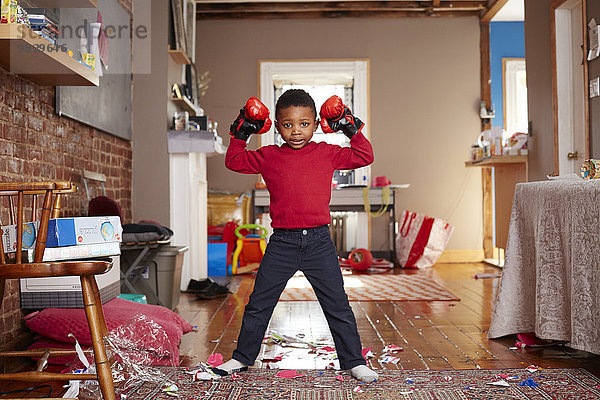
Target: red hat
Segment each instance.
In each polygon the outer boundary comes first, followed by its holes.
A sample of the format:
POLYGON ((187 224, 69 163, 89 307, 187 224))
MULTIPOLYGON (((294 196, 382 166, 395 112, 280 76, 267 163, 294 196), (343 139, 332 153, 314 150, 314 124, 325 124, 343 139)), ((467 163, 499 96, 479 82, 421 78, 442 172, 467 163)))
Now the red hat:
POLYGON ((388 176, 377 176, 373 178, 372 186, 375 187, 380 187, 387 186, 391 184, 391 181, 386 177, 388 176))

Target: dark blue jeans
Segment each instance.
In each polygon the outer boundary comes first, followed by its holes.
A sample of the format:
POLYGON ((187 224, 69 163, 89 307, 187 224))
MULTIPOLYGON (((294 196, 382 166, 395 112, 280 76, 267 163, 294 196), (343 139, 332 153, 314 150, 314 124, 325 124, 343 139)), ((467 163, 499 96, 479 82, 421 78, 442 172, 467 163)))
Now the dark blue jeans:
POLYGON ((246 306, 236 349, 233 353, 233 358, 247 365, 253 365, 259 353, 261 344, 272 313, 287 282, 298 270, 302 271, 312 286, 325 315, 334 340, 341 369, 349 369, 367 362, 361 354, 361 345, 355 318, 344 289, 342 276, 334 244, 330 237, 328 225, 314 228, 300 229, 275 229, 270 239, 258 270, 253 291, 246 306))

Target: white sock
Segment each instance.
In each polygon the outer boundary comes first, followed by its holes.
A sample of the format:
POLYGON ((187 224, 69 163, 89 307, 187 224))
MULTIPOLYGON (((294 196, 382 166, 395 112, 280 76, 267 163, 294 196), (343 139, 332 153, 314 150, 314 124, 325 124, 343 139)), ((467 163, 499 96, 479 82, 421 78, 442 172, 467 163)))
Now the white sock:
POLYGON ((229 375, 234 373, 243 371, 247 370, 248 366, 234 359, 232 359, 212 369, 214 372, 220 375, 229 375))
POLYGON ((350 374, 356 379, 366 383, 370 383, 378 379, 378 374, 374 371, 369 368, 365 365, 359 365, 354 367, 350 370, 350 374))

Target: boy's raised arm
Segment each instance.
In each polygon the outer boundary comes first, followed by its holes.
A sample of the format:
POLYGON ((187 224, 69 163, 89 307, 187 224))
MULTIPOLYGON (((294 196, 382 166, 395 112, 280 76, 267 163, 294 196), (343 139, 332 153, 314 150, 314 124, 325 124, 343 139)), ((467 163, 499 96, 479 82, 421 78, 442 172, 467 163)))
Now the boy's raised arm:
POLYGON ((352 169, 362 167, 371 164, 374 160, 373 150, 371 144, 362 133, 364 123, 357 117, 350 110, 342 101, 340 97, 334 95, 324 102, 320 110, 321 124, 322 128, 325 133, 332 133, 337 131, 341 131, 350 139, 351 147, 347 147, 341 148, 336 146, 332 148, 332 158, 335 169, 352 169))
POLYGON ((269 117, 269 110, 261 101, 254 97, 249 98, 230 128, 230 134, 232 137, 226 154, 225 163, 227 168, 237 172, 251 174, 256 173, 260 173, 260 167, 263 157, 260 151, 247 151, 246 145, 252 134, 262 134, 268 131, 271 127, 272 123, 269 117))

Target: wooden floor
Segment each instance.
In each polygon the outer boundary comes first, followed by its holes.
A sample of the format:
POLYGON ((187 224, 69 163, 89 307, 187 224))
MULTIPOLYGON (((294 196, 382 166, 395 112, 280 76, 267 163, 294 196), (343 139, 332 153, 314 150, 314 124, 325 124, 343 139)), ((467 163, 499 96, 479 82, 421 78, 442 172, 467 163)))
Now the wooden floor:
MULTIPOLYGON (((498 279, 473 279, 474 274, 482 272, 500 272, 495 268, 482 263, 467 264, 439 264, 428 270, 399 270, 394 273, 423 274, 441 283, 461 301, 443 301, 351 302, 357 321, 363 347, 373 347, 373 351, 378 357, 386 345, 394 344, 404 349, 395 355, 401 359, 397 364, 379 364, 376 358, 369 359, 375 369, 475 369, 524 368, 532 364, 545 368, 584 368, 600 377, 600 356, 562 346, 543 348, 511 350, 517 337, 508 337, 497 340, 488 340, 486 333, 489 326, 492 306, 498 279)), ((188 366, 207 361, 209 355, 220 352, 227 361, 235 348, 244 308, 253 285, 253 275, 231 277, 230 286, 235 293, 216 300, 197 300, 194 295, 182 293, 177 312, 196 327, 196 331, 184 335, 180 346, 181 365, 188 366)), ((322 341, 333 344, 324 316, 317 302, 296 301, 278 303, 268 328, 288 336, 301 338, 306 341, 322 341)), ((255 367, 267 367, 285 369, 322 369, 327 367, 331 360, 311 353, 305 348, 264 344, 255 367), (272 358, 279 355, 283 357, 277 363, 259 360, 272 358)), ((35 385, 26 383, 0 382, 0 392, 35 385)), ((40 388, 36 393, 27 394, 0 395, 0 397, 41 397, 47 394, 47 388, 40 388)), ((53 384, 54 390, 51 396, 59 396, 63 390, 58 384, 53 384)))
MULTIPOLYGON (((455 302, 441 301, 351 302, 357 321, 363 347, 373 347, 373 351, 378 357, 385 345, 396 344, 404 349, 395 355, 401 359, 397 364, 379 364, 376 357, 370 360, 375 369, 469 369, 524 368, 531 364, 546 368, 563 368, 582 367, 600 377, 600 356, 562 346, 544 348, 508 349, 515 345, 516 337, 488 340, 486 332, 489 326, 493 301, 499 279, 472 279, 477 272, 500 272, 497 268, 481 263, 467 264, 439 264, 428 270, 402 270, 395 272, 424 274, 442 284, 461 300, 455 302)), ((183 294, 179 304, 179 313, 198 330, 183 336, 180 348, 184 365, 192 365, 206 360, 211 353, 221 353, 227 361, 235 348, 244 308, 253 284, 252 276, 233 277, 231 286, 237 289, 235 294, 216 300, 196 300, 193 295, 183 294)), ((299 335, 306 341, 326 340, 333 344, 324 316, 317 302, 296 302, 279 302, 274 312, 269 328, 292 337, 299 335)), ((283 359, 275 364, 282 369, 302 369, 325 368, 329 362, 303 348, 284 347, 277 345, 263 345, 259 360, 283 354, 283 359)), ((254 367, 262 367, 261 361, 257 361, 254 367)))

